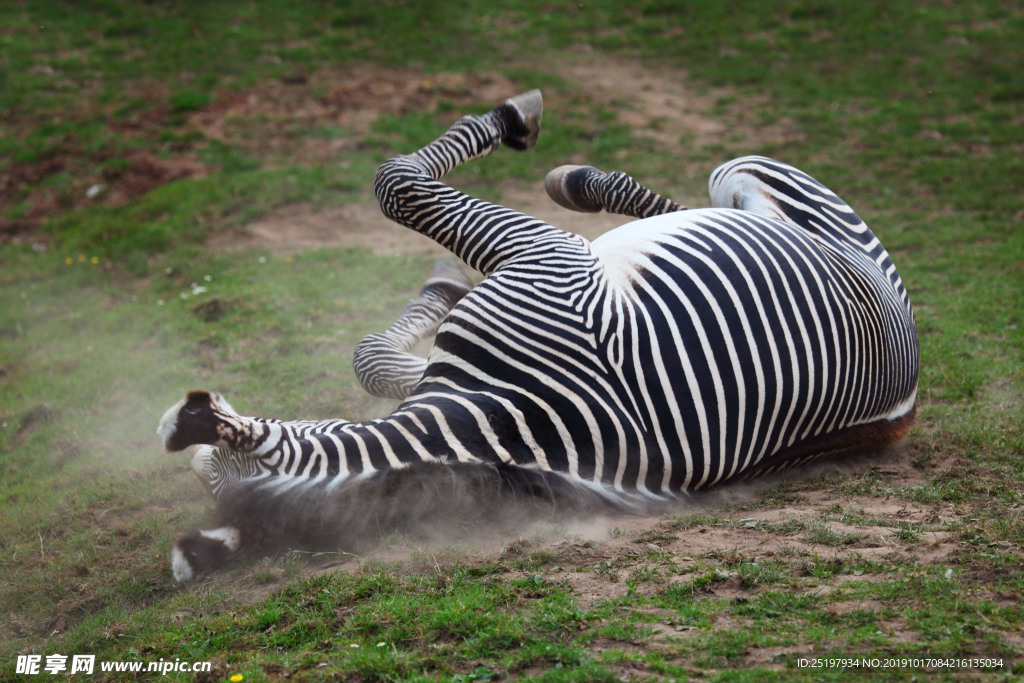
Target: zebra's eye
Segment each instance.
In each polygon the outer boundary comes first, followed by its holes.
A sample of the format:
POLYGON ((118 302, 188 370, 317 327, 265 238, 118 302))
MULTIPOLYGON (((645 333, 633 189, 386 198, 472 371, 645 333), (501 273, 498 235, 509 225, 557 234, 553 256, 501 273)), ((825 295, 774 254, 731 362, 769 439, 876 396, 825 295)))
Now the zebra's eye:
POLYGON ((199 414, 200 410, 199 408, 183 408, 183 412, 184 412, 190 415, 195 415, 199 414))

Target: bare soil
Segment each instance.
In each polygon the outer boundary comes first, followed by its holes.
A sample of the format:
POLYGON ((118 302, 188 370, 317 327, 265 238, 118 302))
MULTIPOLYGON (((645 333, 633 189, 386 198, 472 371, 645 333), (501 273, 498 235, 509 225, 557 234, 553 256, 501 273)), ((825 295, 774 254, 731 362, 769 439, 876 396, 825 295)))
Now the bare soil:
MULTIPOLYGON (((951 504, 916 505, 894 497, 848 496, 822 485, 823 479, 855 482, 862 477, 882 477, 892 489, 924 484, 952 464, 947 462, 923 468, 914 463, 913 449, 897 446, 882 454, 861 457, 850 463, 828 463, 754 482, 736 484, 685 499, 656 515, 604 515, 557 524, 547 520, 515 530, 484 528, 469 523, 446 527, 433 541, 404 537, 361 554, 340 554, 302 564, 298 576, 336 570, 359 571, 382 564, 399 563, 410 571, 442 570, 455 564, 504 565, 507 578, 538 576, 568 584, 582 610, 605 600, 624 597, 629 591, 649 596, 671 585, 690 586, 709 574, 709 567, 724 563, 764 563, 786 566, 800 578, 796 587, 803 594, 826 596, 839 593, 851 582, 885 580, 886 574, 841 573, 823 579, 804 576, 808 567, 825 563, 843 567, 867 561, 883 566, 941 566, 951 554, 967 550, 953 533, 941 529, 963 521, 963 512, 951 504), (655 577, 637 581, 634 573, 641 566, 656 571, 655 577), (924 529, 911 538, 900 535, 907 528, 924 529)), ((244 603, 265 597, 296 577, 270 565, 240 566, 211 580, 236 590, 236 599, 244 603), (260 575, 258 586, 245 578, 260 575)), ((694 589, 701 598, 732 602, 756 599, 757 587, 745 586, 734 571, 694 589)), ((660 623, 655 619, 653 639, 686 637, 688 633, 660 623)), ((836 613, 873 608, 855 600, 838 600, 827 607, 836 613)), ((1020 597, 992 595, 994 601, 1020 597)))
MULTIPOLYGON (((319 102, 288 99, 286 86, 275 85, 269 93, 250 93, 194 118, 205 134, 238 144, 229 122, 246 129, 254 119, 286 120, 277 134, 260 131, 261 150, 274 149, 281 132, 295 125, 322 125, 326 120, 354 131, 353 137, 330 141, 310 141, 277 150, 293 161, 324 162, 341 158, 345 151, 357 145, 378 115, 428 109, 436 105, 440 98, 477 110, 480 102, 498 102, 530 86, 498 77, 445 74, 426 76, 414 72, 374 69, 353 74, 318 75, 317 86, 332 93, 319 102)), ((788 123, 754 129, 742 119, 748 114, 738 112, 727 122, 710 114, 717 101, 728 94, 721 90, 698 91, 688 88, 682 74, 652 71, 636 62, 582 56, 577 64, 563 65, 559 74, 597 101, 613 105, 621 123, 628 124, 638 137, 649 137, 663 147, 679 149, 679 175, 697 175, 712 169, 686 169, 688 154, 681 141, 700 146, 747 140, 757 144, 784 142, 799 135, 788 123)), ((286 253, 324 246, 364 247, 379 255, 416 254, 445 254, 435 244, 383 218, 377 206, 369 187, 360 201, 319 212, 301 204, 276 211, 235 231, 213 237, 212 245, 224 248, 263 246, 286 253)), ((500 187, 502 204, 591 239, 630 220, 607 214, 580 214, 559 207, 545 195, 542 177, 531 183, 508 181, 500 187)), ((545 109, 556 113, 572 106, 564 93, 546 94, 545 109)), ((706 190, 700 186, 676 201, 695 203, 692 197, 702 197, 706 190)), ((564 159, 564 163, 587 163, 585 158, 564 159)))
MULTIPOLYGON (((39 230, 48 218, 91 205, 121 206, 168 182, 209 174, 213 167, 202 159, 201 150, 212 141, 224 142, 269 166, 344 163, 345 154, 362 146, 372 125, 380 116, 435 109, 442 100, 455 110, 478 111, 483 103, 496 103, 531 86, 501 76, 453 73, 429 74, 413 69, 389 69, 363 64, 358 68, 330 70, 266 83, 244 90, 220 91, 208 106, 183 116, 164 106, 119 119, 104 111, 113 132, 144 144, 156 141, 169 130, 177 132, 175 141, 159 143, 168 155, 137 148, 124 159, 113 145, 87 149, 72 135, 41 158, 0 167, 0 204, 11 206, 18 200, 24 209, 14 218, 0 215, 0 241, 45 243, 49 238, 39 230), (299 134, 317 128, 345 131, 345 135, 322 138, 299 134), (62 173, 74 178, 67 186, 36 185, 62 173)), ((684 73, 653 71, 637 62, 614 60, 581 51, 575 61, 559 65, 560 74, 592 99, 610 105, 638 137, 650 138, 662 147, 679 149, 679 176, 688 177, 711 171, 688 167, 688 146, 757 144, 786 142, 800 135, 789 123, 752 127, 750 107, 722 116, 710 112, 726 91, 688 88, 684 73)), ((321 211, 302 204, 278 210, 236 231, 215 236, 209 244, 218 248, 265 246, 286 254, 326 246, 364 246, 379 254, 440 253, 433 244, 385 220, 377 209, 368 178, 366 190, 357 202, 321 211)), ((503 203, 564 229, 592 238, 624 222, 621 217, 572 213, 553 204, 543 192, 543 177, 531 183, 507 182, 501 189, 503 203)), ((546 109, 552 113, 572 110, 571 93, 553 91, 546 94, 546 109)), ((704 188, 698 187, 676 199, 690 204, 704 196, 704 188)), ((161 85, 142 85, 140 93, 159 101, 161 85)), ((584 163, 588 160, 574 156, 564 163, 584 163)))

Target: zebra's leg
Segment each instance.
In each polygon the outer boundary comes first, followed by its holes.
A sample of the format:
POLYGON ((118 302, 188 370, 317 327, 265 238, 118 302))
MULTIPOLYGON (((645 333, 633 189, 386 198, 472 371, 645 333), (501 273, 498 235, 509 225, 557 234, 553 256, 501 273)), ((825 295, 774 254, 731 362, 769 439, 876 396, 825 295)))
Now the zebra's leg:
POLYGON ((362 387, 373 396, 400 400, 406 398, 422 377, 426 367, 426 360, 409 352, 420 341, 435 334, 440 324, 455 305, 472 287, 472 282, 453 260, 439 259, 418 298, 410 302, 404 309, 397 320, 387 331, 366 336, 356 347, 353 357, 353 367, 362 387))
POLYGON ((453 124, 444 135, 413 154, 394 157, 380 166, 375 179, 375 192, 383 212, 389 218, 429 237, 458 256, 470 267, 487 275, 507 266, 550 255, 556 249, 582 254, 587 252, 582 239, 521 213, 468 196, 440 182, 442 177, 462 163, 490 154, 502 143, 517 149, 526 149, 535 143, 539 134, 542 111, 542 99, 539 91, 532 91, 513 98, 482 116, 464 116, 453 124))
POLYGON ((610 213, 642 218, 669 213, 687 208, 652 191, 624 172, 618 171, 605 173, 591 166, 565 165, 550 171, 545 180, 545 188, 549 197, 562 207, 575 211, 593 213, 604 210, 610 213))
POLYGON ((190 462, 192 471, 215 500, 220 500, 227 491, 244 480, 257 478, 263 473, 260 457, 255 457, 251 452, 239 451, 206 445, 195 446, 190 462))
POLYGON ((214 477, 214 472, 212 467, 215 450, 214 446, 202 445, 194 448, 192 456, 190 460, 190 466, 193 472, 211 494, 214 495, 214 491, 212 484, 214 477))

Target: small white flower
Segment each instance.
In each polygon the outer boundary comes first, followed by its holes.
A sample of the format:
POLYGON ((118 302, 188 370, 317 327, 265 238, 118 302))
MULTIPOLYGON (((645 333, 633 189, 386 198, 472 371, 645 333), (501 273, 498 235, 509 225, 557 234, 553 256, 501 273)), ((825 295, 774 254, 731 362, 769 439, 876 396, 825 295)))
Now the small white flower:
POLYGON ((266 263, 266 258, 262 256, 261 256, 257 259, 260 264, 262 264, 266 263))
POLYGON ((207 282, 212 282, 213 280, 213 276, 208 274, 207 274, 203 276, 203 280, 207 282))
POLYGON ((103 183, 98 183, 92 185, 87 189, 85 194, 88 199, 92 199, 99 195, 103 191, 104 187, 103 183))
POLYGON ((158 306, 163 306, 165 305, 165 301, 162 299, 158 299, 156 303, 157 303, 158 306))

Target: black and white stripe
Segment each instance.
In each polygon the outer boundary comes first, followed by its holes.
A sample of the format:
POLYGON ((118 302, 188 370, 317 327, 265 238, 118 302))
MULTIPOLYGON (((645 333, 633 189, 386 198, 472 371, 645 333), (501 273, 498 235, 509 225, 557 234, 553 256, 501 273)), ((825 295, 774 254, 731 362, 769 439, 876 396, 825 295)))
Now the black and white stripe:
POLYGON ((406 398, 391 416, 367 422, 280 422, 239 416, 220 398, 198 391, 167 413, 159 431, 170 449, 198 442, 197 467, 216 495, 253 496, 315 488, 326 495, 377 481, 383 473, 422 472, 423 468, 483 466, 499 480, 521 472, 629 506, 828 455, 881 446, 904 435, 914 414, 919 350, 909 297, 887 252, 861 219, 831 191, 792 166, 761 157, 740 158, 716 169, 708 184, 714 208, 686 210, 621 173, 606 174, 590 167, 563 167, 551 173, 545 186, 561 205, 585 211, 606 210, 641 218, 590 242, 531 217, 464 195, 439 181, 458 164, 493 152, 502 140, 522 148, 535 141, 540 119, 540 93, 528 93, 482 116, 461 118, 442 137, 414 154, 389 160, 378 172, 375 187, 384 214, 446 247, 487 278, 474 288, 456 276, 434 278, 388 332, 367 338, 356 353, 356 372, 370 393, 406 398), (438 329, 427 360, 409 355, 411 345, 438 329))

